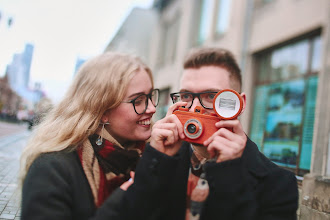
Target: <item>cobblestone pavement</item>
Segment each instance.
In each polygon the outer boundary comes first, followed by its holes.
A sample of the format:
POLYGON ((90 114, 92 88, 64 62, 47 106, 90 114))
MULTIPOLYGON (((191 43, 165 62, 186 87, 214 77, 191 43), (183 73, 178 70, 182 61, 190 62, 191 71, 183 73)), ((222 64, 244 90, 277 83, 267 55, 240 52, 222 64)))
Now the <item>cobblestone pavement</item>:
POLYGON ((26 125, 19 125, 1 122, 0 123, 0 220, 20 219, 20 196, 21 198, 20 190, 18 187, 17 180, 19 168, 19 160, 22 150, 26 143, 26 141, 30 134, 30 130, 29 132, 26 125))

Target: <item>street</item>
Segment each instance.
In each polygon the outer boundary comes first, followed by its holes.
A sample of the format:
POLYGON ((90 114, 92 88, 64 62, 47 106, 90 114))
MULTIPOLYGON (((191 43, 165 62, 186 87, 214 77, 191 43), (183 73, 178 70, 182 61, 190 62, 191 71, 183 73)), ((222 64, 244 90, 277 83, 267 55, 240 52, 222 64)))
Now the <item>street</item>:
POLYGON ((31 132, 27 128, 27 124, 20 124, 20 125, 9 123, 4 122, 0 122, 0 220, 16 219, 20 219, 20 190, 18 187, 18 183, 19 161, 21 153, 31 132))

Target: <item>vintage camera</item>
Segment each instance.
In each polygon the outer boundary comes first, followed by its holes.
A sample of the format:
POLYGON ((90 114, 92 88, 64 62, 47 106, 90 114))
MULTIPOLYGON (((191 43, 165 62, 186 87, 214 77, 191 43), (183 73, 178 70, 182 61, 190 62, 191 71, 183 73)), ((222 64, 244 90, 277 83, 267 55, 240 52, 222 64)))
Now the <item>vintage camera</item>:
POLYGON ((213 108, 216 112, 210 114, 206 113, 204 108, 200 106, 196 106, 193 112, 189 112, 189 109, 182 107, 172 113, 178 116, 178 118, 181 122, 184 128, 185 139, 184 140, 188 142, 203 145, 203 142, 208 139, 208 138, 219 129, 215 125, 215 123, 221 120, 228 120, 237 118, 240 114, 242 110, 243 106, 243 101, 240 95, 234 90, 227 89, 221 91, 217 93, 213 101, 213 108))

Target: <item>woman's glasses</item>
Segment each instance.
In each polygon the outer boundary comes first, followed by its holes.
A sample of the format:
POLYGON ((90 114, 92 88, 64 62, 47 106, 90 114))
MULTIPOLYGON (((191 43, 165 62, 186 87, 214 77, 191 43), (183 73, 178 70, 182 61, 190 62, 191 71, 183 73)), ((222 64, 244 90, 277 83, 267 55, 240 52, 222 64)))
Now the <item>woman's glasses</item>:
POLYGON ((142 94, 133 99, 129 101, 122 101, 125 103, 132 103, 135 111, 138 115, 144 114, 148 107, 149 99, 150 99, 152 103, 155 107, 158 105, 159 99, 159 89, 154 89, 148 94, 142 94))

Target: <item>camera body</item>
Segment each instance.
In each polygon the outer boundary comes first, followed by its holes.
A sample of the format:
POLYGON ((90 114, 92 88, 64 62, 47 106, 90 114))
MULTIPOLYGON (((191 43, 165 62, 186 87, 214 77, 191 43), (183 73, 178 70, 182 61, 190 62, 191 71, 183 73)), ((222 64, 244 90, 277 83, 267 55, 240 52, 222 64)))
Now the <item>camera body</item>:
POLYGON ((241 96, 236 91, 229 89, 225 89, 217 93, 213 101, 213 108, 215 113, 208 114, 202 106, 196 106, 193 112, 189 112, 188 108, 181 107, 177 110, 173 112, 178 118, 184 127, 185 141, 192 143, 203 145, 203 142, 211 136, 220 128, 215 127, 215 123, 221 120, 228 120, 235 119, 241 114, 243 107, 243 101, 241 96))
POLYGON ((216 122, 220 121, 220 118, 215 114, 204 114, 205 110, 200 106, 196 106, 194 112, 189 112, 189 109, 182 107, 180 107, 176 112, 175 110, 173 114, 177 115, 178 118, 184 127, 184 133, 186 137, 183 139, 188 142, 203 145, 203 142, 208 139, 211 135, 217 131, 218 129, 215 125, 216 122))

